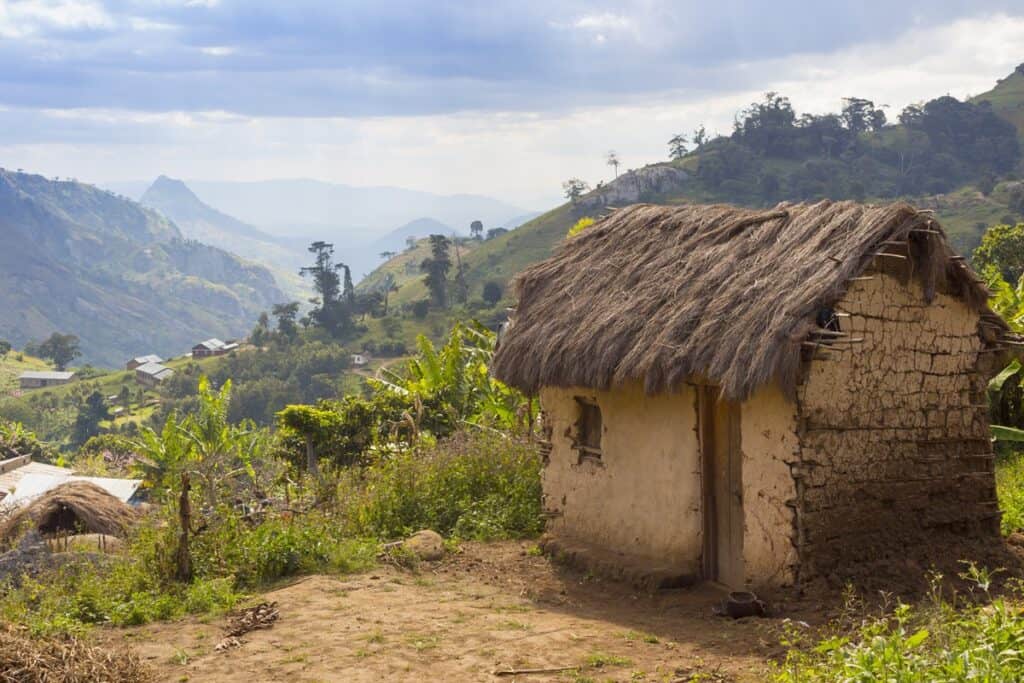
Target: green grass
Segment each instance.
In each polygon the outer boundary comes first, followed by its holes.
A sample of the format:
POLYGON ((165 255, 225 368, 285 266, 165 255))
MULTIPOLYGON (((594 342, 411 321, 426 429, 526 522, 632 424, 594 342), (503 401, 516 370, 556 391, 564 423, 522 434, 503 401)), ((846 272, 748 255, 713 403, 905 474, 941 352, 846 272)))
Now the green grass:
POLYGON ((972 98, 975 102, 985 100, 990 101, 996 114, 1012 123, 1024 137, 1024 75, 1015 73, 1003 79, 991 90, 972 98))
POLYGON ((996 466, 996 484, 999 506, 1002 512, 1002 530, 1005 535, 1024 529, 1024 453, 1012 453, 1008 455, 1000 456, 996 466))
POLYGON ((17 351, 11 351, 0 360, 0 394, 8 395, 19 389, 18 377, 21 373, 29 371, 44 371, 53 369, 52 365, 44 360, 26 355, 17 351))
MULTIPOLYGON (((1021 609, 1020 598, 984 600, 980 606, 972 603, 954 604, 940 599, 937 590, 930 601, 914 606, 900 604, 893 611, 874 617, 858 617, 853 626, 838 623, 831 626, 823 638, 810 634, 804 626, 792 624, 783 644, 790 648, 786 658, 777 668, 774 679, 778 683, 823 683, 837 681, 887 681, 895 683, 926 681, 940 683, 966 683, 970 681, 1019 681, 1024 670, 1024 613, 1021 609)), ((986 598, 989 577, 975 571, 976 591, 986 598)))

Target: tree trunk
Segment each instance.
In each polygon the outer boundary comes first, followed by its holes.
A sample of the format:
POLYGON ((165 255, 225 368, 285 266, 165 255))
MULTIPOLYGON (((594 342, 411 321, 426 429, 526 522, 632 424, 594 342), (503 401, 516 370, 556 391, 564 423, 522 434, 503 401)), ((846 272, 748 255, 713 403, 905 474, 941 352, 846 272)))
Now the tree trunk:
POLYGON ((191 526, 190 492, 191 486, 188 472, 181 474, 181 492, 179 500, 179 522, 180 526, 179 541, 176 555, 177 565, 177 579, 184 582, 190 582, 192 578, 191 556, 189 546, 189 537, 191 526))
POLYGON ((306 438, 307 472, 319 480, 318 464, 312 438, 306 438))

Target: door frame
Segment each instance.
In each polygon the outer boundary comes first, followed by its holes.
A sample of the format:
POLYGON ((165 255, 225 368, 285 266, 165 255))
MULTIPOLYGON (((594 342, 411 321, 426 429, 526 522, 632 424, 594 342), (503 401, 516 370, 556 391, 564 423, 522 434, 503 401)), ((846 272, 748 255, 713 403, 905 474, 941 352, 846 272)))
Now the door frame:
POLYGON ((697 386, 697 417, 700 454, 702 530, 702 552, 701 569, 704 580, 726 583, 738 589, 744 581, 742 473, 742 454, 740 446, 740 404, 723 400, 718 386, 703 384, 697 386), (723 542, 727 547, 729 557, 722 558, 723 542), (719 461, 723 457, 727 458, 724 464, 719 461))

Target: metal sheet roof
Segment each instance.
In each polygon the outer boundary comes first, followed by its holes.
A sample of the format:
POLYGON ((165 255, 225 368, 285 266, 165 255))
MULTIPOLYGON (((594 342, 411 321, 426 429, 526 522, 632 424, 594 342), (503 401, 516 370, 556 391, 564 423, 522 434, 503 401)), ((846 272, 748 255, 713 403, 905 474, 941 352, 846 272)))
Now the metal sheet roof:
POLYGON ((18 378, 21 379, 41 379, 64 380, 69 380, 74 376, 75 372, 53 371, 27 371, 20 374, 18 378))
POLYGON ((38 475, 67 477, 73 475, 73 470, 44 463, 34 462, 29 462, 9 471, 0 474, 0 492, 9 494, 15 490, 23 478, 30 475, 38 475))

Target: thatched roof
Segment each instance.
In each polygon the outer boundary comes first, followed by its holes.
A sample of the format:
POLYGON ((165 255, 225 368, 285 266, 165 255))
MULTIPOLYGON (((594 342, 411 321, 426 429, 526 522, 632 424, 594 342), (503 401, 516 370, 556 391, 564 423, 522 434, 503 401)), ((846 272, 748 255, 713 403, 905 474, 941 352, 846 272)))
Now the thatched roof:
POLYGON ((59 529, 85 533, 94 533, 123 536, 127 529, 136 518, 136 513, 131 507, 95 484, 82 481, 73 481, 51 489, 30 502, 10 510, 0 521, 0 547, 8 546, 23 530, 26 525, 37 528, 43 533, 50 533, 59 529))
POLYGON ((632 206, 614 212, 561 246, 555 255, 521 273, 514 282, 519 301, 515 316, 496 353, 492 368, 496 377, 531 394, 543 386, 607 388, 632 380, 642 380, 648 393, 672 391, 690 378, 702 377, 720 385, 726 398, 743 399, 758 387, 777 379, 787 391, 795 386, 801 358, 801 344, 816 327, 816 313, 840 300, 853 278, 869 268, 888 242, 908 242, 898 253, 908 254, 929 302, 938 290, 960 298, 976 311, 987 312, 987 290, 962 259, 957 259, 933 216, 904 203, 877 206, 825 201, 814 204, 782 205, 767 211, 722 205, 632 206))

